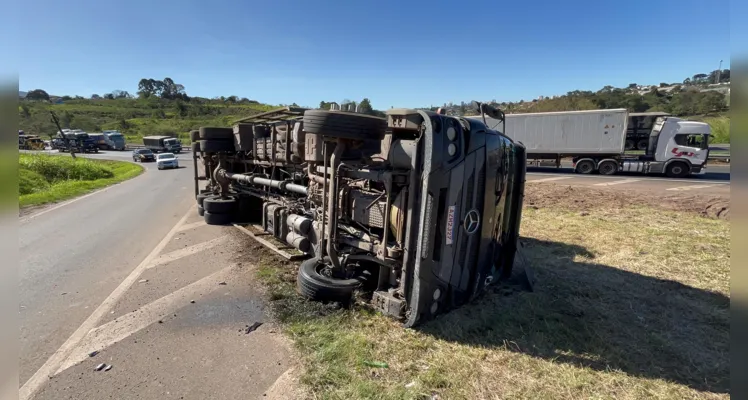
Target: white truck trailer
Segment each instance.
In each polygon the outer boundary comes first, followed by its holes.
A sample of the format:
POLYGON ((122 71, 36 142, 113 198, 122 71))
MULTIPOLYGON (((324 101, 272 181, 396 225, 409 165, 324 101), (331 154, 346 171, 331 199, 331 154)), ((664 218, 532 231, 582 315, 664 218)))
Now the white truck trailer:
MULTIPOLYGON (((705 171, 709 151, 708 144, 711 131, 708 124, 671 117, 658 117, 649 136, 647 148, 644 155, 625 155, 628 114, 626 109, 597 110, 518 114, 506 114, 505 134, 526 147, 528 164, 543 165, 549 162, 560 168, 562 158, 572 158, 575 172, 583 174, 596 173, 610 175, 620 172, 663 173, 671 177, 681 177, 705 171)), ((495 129, 502 129, 498 121, 487 118, 487 125, 495 129)))

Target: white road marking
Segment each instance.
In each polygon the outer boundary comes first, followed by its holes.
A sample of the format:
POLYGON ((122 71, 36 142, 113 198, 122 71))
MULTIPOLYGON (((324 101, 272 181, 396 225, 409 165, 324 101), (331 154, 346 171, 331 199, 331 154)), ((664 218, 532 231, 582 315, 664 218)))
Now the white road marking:
POLYGON ((618 181, 606 182, 594 184, 591 186, 608 186, 622 184, 637 182, 641 181, 641 179, 624 179, 618 181))
POLYGON ((19 400, 28 400, 49 378, 58 369, 89 331, 96 327, 98 323, 113 307, 130 287, 136 282, 138 278, 155 257, 161 252, 194 210, 194 205, 187 212, 148 255, 143 260, 98 307, 66 341, 34 374, 19 390, 19 400))
POLYGON ((686 186, 671 188, 666 189, 666 190, 671 191, 687 191, 697 189, 709 188, 717 185, 692 185, 690 186, 686 186))
POLYGON ((148 265, 147 269, 155 267, 159 265, 168 263, 176 260, 211 248, 216 246, 225 240, 229 235, 225 235, 214 239, 201 243, 180 249, 158 256, 148 265))
POLYGON ((533 180, 527 180, 526 183, 536 183, 554 181, 561 180, 570 179, 573 177, 563 176, 557 176, 555 177, 545 178, 533 180))
POLYGON ((207 225, 204 220, 202 220, 192 223, 183 225, 179 230, 179 232, 188 230, 205 225, 207 225))
POLYGON ((190 300, 198 293, 209 293, 219 288, 218 283, 225 281, 231 270, 231 265, 146 305, 136 310, 89 331, 55 373, 56 375, 88 358, 88 354, 94 351, 100 351, 124 339, 158 321, 166 315, 172 314, 178 309, 188 305, 190 300))

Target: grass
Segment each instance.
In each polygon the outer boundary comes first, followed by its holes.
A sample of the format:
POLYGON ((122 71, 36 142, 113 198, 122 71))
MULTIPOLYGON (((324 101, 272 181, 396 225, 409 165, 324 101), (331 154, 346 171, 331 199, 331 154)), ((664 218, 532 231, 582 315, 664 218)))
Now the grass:
POLYGON ((19 154, 19 206, 24 207, 60 201, 81 195, 134 177, 143 172, 143 167, 127 162, 100 160, 94 160, 83 158, 74 159, 68 156, 62 156, 38 154, 19 154))
POLYGON ((120 130, 130 143, 142 143, 142 137, 152 135, 175 135, 189 144, 189 131, 204 126, 230 126, 234 120, 270 110, 278 106, 256 103, 248 103, 234 104, 212 99, 205 99, 182 103, 174 101, 151 99, 129 99, 101 100, 81 99, 67 101, 61 104, 50 104, 46 102, 24 101, 20 102, 18 107, 19 117, 19 128, 28 133, 37 134, 47 138, 58 130, 51 121, 49 111, 54 111, 60 119, 63 128, 76 128, 91 132, 98 132, 109 129, 120 130))
POLYGON ((726 116, 719 116, 721 117, 707 118, 703 121, 710 125, 712 133, 712 137, 710 139, 710 143, 725 144, 730 143, 730 118, 726 116))
POLYGON ((526 292, 509 285, 499 286, 476 301, 416 329, 404 329, 396 322, 367 310, 366 306, 344 311, 300 300, 294 293, 294 269, 270 256, 260 259, 259 278, 269 286, 273 307, 287 334, 293 339, 306 366, 302 381, 316 399, 372 398, 377 399, 424 399, 436 394, 445 399, 511 398, 516 399, 555 398, 569 399, 590 398, 640 399, 729 398, 729 310, 730 236, 729 223, 680 212, 655 211, 647 208, 590 211, 584 214, 557 208, 525 209, 522 230, 524 249, 538 279, 534 292, 526 292), (365 362, 387 362, 388 368, 370 368, 365 362))

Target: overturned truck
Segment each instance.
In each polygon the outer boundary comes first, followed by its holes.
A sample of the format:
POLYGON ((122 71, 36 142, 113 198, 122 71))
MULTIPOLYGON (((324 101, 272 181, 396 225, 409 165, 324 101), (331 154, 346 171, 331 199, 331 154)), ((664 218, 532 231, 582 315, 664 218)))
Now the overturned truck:
MULTIPOLYGON (((488 285, 510 275, 517 248, 524 190, 526 157, 524 147, 478 120, 452 117, 433 112, 404 109, 389 110, 385 119, 351 112, 286 107, 244 119, 230 128, 203 128, 191 132, 195 167, 195 192, 199 210, 208 224, 251 224, 276 241, 296 250, 304 259, 298 271, 297 288, 300 294, 312 300, 348 302, 357 290, 379 311, 404 321, 410 327, 470 301, 488 285)), ((478 103, 481 113, 503 121, 503 112, 478 103)))

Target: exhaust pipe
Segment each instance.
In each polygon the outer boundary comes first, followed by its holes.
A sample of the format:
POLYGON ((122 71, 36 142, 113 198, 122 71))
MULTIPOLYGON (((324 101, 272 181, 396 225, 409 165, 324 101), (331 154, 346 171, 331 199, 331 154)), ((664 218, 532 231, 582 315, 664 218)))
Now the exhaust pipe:
POLYGON ((328 212, 330 231, 327 243, 327 253, 330 259, 332 266, 336 269, 340 269, 341 265, 337 253, 335 246, 336 232, 337 208, 338 178, 337 171, 341 158, 346 147, 345 143, 342 139, 338 139, 337 143, 330 160, 330 189, 328 195, 329 199, 328 212))

